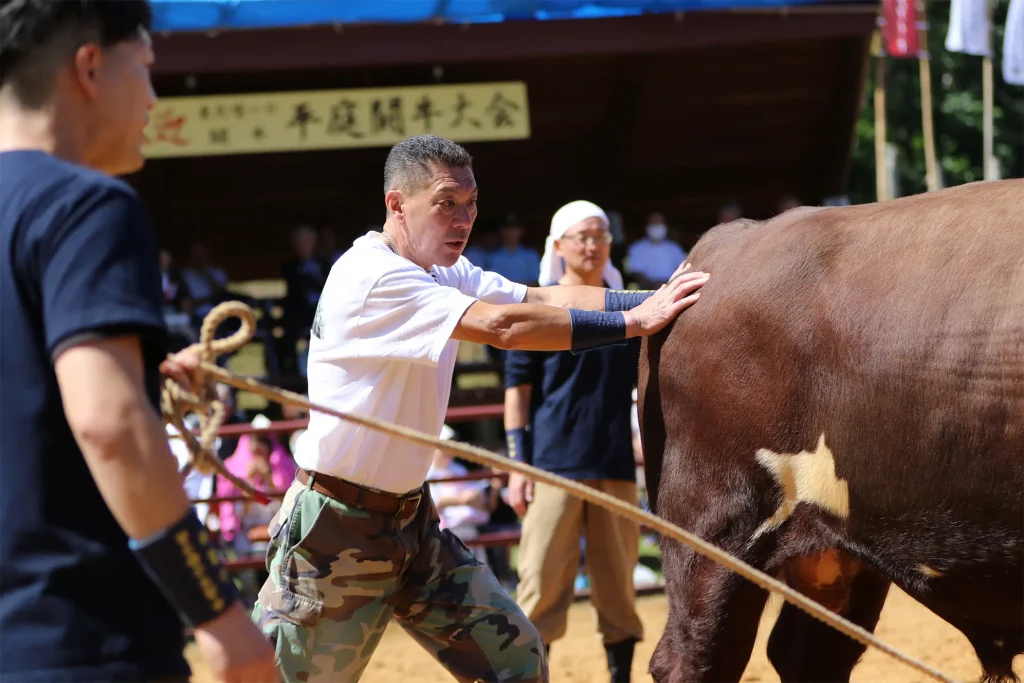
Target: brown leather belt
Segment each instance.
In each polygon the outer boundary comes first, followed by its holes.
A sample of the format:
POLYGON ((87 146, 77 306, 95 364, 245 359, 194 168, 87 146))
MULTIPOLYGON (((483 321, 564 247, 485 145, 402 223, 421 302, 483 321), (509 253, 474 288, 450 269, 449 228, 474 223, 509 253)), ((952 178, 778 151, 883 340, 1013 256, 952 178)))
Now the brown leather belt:
POLYGON ((414 514, 423 496, 422 490, 402 495, 377 491, 321 473, 307 471, 299 467, 296 472, 296 479, 302 484, 320 493, 345 504, 368 511, 403 517, 414 514))

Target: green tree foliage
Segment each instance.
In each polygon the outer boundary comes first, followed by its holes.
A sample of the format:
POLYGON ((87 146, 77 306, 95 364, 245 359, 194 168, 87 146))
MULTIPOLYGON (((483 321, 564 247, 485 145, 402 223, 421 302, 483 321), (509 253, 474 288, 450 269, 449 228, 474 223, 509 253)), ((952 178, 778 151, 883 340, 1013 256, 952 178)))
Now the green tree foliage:
MULTIPOLYGON (((930 56, 936 155, 940 166, 940 186, 947 187, 983 179, 982 57, 947 51, 944 45, 947 32, 950 6, 948 1, 928 0, 928 48, 930 56)), ((921 94, 918 59, 886 59, 887 141, 899 148, 897 170, 900 195, 914 194, 926 191, 924 146, 922 133, 921 94)), ((1002 177, 1024 177, 1024 88, 1006 84, 1002 78, 1003 36, 1009 0, 994 0, 993 19, 994 152, 1000 163, 1002 177)), ((857 125, 857 140, 851 166, 849 197, 855 203, 875 201, 874 101, 875 69, 872 59, 861 115, 857 125)))

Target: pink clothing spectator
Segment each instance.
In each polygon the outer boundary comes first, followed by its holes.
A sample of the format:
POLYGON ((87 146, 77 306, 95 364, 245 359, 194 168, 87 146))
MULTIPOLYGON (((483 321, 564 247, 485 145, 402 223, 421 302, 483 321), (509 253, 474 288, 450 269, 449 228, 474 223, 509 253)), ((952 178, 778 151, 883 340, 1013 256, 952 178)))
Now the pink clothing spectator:
MULTIPOLYGON (((250 434, 241 437, 234 454, 225 459, 225 467, 235 475, 251 483, 256 489, 264 491, 283 491, 290 485, 295 476, 297 466, 282 444, 271 435, 260 435, 255 438, 250 434), (258 458, 266 458, 269 452, 269 467, 259 467, 258 458), (266 475, 259 471, 269 472, 269 482, 266 475)), ((229 542, 234 541, 236 534, 243 534, 253 527, 269 523, 280 504, 280 500, 273 500, 266 506, 256 502, 221 503, 219 507, 220 529, 222 536, 229 542)), ((221 497, 242 495, 240 491, 227 479, 219 477, 216 495, 221 497)))

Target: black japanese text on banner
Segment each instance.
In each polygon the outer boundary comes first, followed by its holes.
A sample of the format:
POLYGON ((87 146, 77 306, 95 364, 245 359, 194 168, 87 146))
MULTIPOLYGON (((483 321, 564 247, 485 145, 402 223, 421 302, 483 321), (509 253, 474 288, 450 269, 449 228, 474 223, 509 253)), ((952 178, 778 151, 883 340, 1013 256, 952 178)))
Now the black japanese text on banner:
POLYGON ((163 98, 157 103, 145 132, 144 153, 149 158, 243 154, 363 147, 390 146, 410 136, 431 133, 461 142, 525 139, 530 137, 528 102, 525 82, 497 82, 384 88, 333 90, 163 98))

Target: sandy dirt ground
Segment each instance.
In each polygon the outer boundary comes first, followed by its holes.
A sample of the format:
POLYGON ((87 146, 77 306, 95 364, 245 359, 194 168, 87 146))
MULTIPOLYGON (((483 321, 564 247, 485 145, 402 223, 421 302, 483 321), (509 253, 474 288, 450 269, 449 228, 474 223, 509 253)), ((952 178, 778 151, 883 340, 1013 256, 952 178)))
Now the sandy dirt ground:
MULTIPOLYGON (((882 640, 935 667, 947 675, 962 681, 977 681, 981 671, 969 643, 957 630, 894 587, 891 592, 876 633, 882 640)), ((603 649, 595 636, 593 616, 588 603, 577 603, 572 606, 567 635, 552 647, 551 678, 552 683, 602 683, 608 680, 603 649)), ((360 683, 449 683, 454 679, 399 628, 393 624, 388 629, 360 683)), ((638 608, 646 630, 646 638, 638 647, 633 668, 633 683, 643 683, 653 681, 646 670, 650 656, 664 627, 667 615, 667 599, 663 596, 651 596, 638 599, 638 608)), ((852 674, 852 683, 924 683, 930 679, 877 651, 869 649, 852 674)), ((765 654, 765 644, 779 604, 773 599, 766 610, 753 654, 743 678, 744 683, 775 683, 779 681, 765 654)), ((191 657, 195 672, 194 683, 208 683, 211 679, 203 673, 201 663, 191 657)), ((1019 675, 1024 675, 1024 657, 1017 657, 1015 669, 1019 675)))

